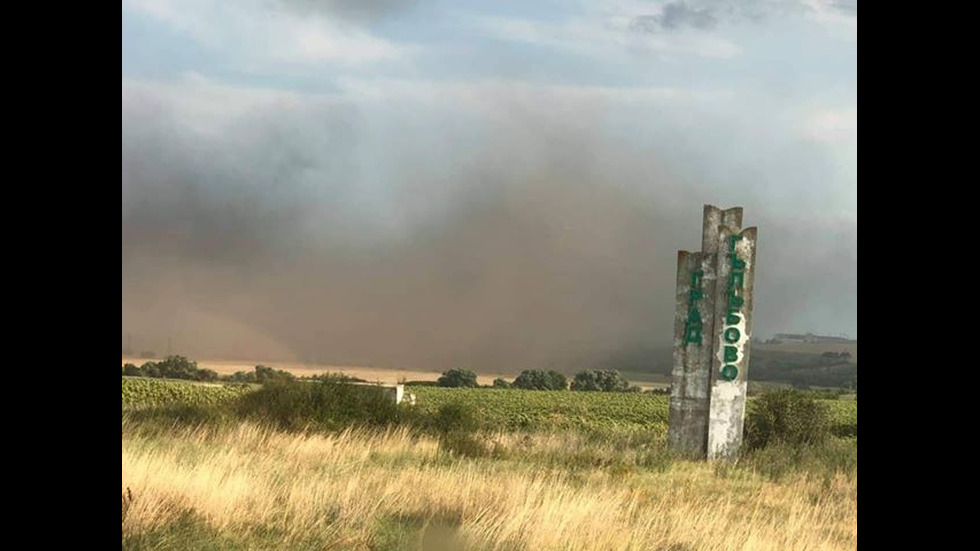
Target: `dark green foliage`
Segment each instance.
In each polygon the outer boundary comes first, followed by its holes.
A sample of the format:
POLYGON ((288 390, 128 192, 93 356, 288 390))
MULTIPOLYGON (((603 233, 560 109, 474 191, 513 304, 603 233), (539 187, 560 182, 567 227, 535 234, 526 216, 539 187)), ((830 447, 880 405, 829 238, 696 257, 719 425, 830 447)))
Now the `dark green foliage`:
POLYGON ((364 379, 359 378, 340 373, 322 373, 324 374, 314 375, 305 378, 316 381, 334 382, 337 383, 356 382, 363 383, 369 382, 364 379))
POLYGON ((144 377, 159 378, 163 378, 158 368, 158 363, 151 361, 143 364, 140 368, 141 372, 144 377))
POLYGON ((526 390, 565 390, 567 387, 567 382, 565 376, 553 370, 548 371, 538 370, 523 370, 513 382, 513 387, 526 390))
MULTIPOLYGON (((257 365, 252 372, 247 372, 239 371, 229 376, 220 377, 221 380, 228 382, 248 383, 265 384, 271 382, 286 382, 296 380, 295 376, 288 372, 261 365, 257 365)), ((341 382, 337 379, 332 378, 331 374, 312 377, 312 379, 328 379, 335 382, 341 382)))
POLYGON ((505 389, 512 388, 513 384, 502 378, 495 378, 492 384, 492 388, 503 388, 505 389))
POLYGON ((212 370, 208 369, 199 369, 196 374, 195 379, 199 381, 211 382, 216 381, 219 379, 218 373, 212 370))
POLYGON ((384 388, 374 386, 324 382, 270 381, 258 390, 242 396, 237 405, 236 411, 241 416, 259 421, 268 421, 285 430, 301 430, 306 428, 333 430, 354 426, 377 427, 398 423, 401 416, 401 410, 390 397, 384 388))
POLYGON ((635 391, 639 391, 639 387, 632 389, 628 381, 616 370, 590 370, 580 372, 576 374, 571 384, 571 390, 586 391, 620 392, 635 391))
POLYGON ((439 383, 436 381, 428 381, 422 380, 424 381, 406 381, 403 383, 405 386, 424 387, 440 387, 439 383))
POLYGON ((475 408, 467 404, 459 403, 450 403, 442 405, 431 420, 432 427, 438 435, 442 449, 455 454, 467 457, 482 457, 488 455, 491 450, 475 435, 480 428, 480 423, 475 408))
POLYGON ((268 366, 257 365, 255 368, 255 378, 257 383, 262 384, 271 382, 290 381, 295 380, 295 376, 290 373, 283 370, 277 370, 268 366))
POLYGON ((477 380, 477 376, 473 371, 462 369, 452 369, 443 373, 441 377, 437 380, 439 386, 446 387, 453 387, 474 388, 478 386, 477 380))
POLYGON ((158 376, 166 378, 192 380, 196 380, 198 370, 197 363, 179 355, 171 355, 156 364, 158 376))
POLYGON ((433 417, 433 427, 435 431, 441 434, 447 434, 451 432, 465 432, 470 433, 479 429, 480 425, 475 408, 472 405, 455 402, 451 402, 443 405, 439 408, 433 417))
POLYGON ((215 371, 208 369, 198 369, 197 363, 179 355, 172 355, 158 362, 147 362, 139 367, 128 363, 123 366, 122 376, 135 376, 212 382, 221 379, 215 371))
POLYGON ((143 374, 141 368, 131 363, 127 363, 122 366, 122 376, 142 376, 143 374))
POLYGON ((757 398, 748 412, 745 423, 744 442, 749 449, 759 449, 771 444, 780 443, 797 446, 819 444, 826 440, 831 433, 832 420, 828 407, 802 392, 794 390, 781 390, 765 394, 757 398))

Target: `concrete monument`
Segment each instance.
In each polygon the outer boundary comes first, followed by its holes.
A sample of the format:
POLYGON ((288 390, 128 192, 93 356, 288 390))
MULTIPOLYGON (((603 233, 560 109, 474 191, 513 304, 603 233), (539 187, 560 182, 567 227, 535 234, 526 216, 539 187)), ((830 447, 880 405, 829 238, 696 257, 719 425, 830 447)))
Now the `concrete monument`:
POLYGON ((723 210, 705 204, 703 215, 702 247, 700 252, 679 251, 674 335, 673 378, 669 415, 669 441, 673 448, 686 454, 709 459, 734 457, 741 445, 744 420, 752 315, 757 227, 742 229, 742 207, 723 210))

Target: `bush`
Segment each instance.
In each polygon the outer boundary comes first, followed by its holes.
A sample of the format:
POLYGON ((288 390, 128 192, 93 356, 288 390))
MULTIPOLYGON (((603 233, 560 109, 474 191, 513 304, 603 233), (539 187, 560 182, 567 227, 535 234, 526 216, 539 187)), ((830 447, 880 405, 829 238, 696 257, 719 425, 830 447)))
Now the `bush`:
POLYGON ((406 381, 403 383, 405 386, 428 387, 437 387, 442 386, 436 381, 428 381, 422 380, 420 381, 406 381))
POLYGON ((333 430, 354 426, 379 427, 398 423, 401 419, 401 410, 382 387, 344 384, 326 381, 310 382, 286 381, 272 381, 266 383, 261 389, 242 396, 237 406, 238 415, 261 422, 268 422, 287 430, 301 430, 307 428, 333 430))
POLYGON ((567 382, 565 376, 553 370, 546 372, 542 370, 523 370, 513 382, 513 387, 528 390, 565 390, 567 387, 567 382))
MULTIPOLYGON (((292 374, 283 370, 277 370, 268 366, 256 365, 253 372, 247 372, 239 371, 229 376, 220 377, 220 379, 228 382, 265 384, 271 382, 287 382, 296 380, 296 377, 292 374)), ((343 382, 341 379, 329 374, 311 377, 315 380, 329 380, 335 382, 343 382)))
POLYGON ((584 391, 620 392, 639 391, 637 386, 635 391, 631 387, 628 381, 616 370, 588 370, 576 374, 571 384, 571 390, 584 391))
POLYGON ((492 384, 492 388, 500 388, 507 389, 512 388, 512 384, 506 380, 502 378, 495 378, 492 384))
POLYGON ((141 366, 139 368, 141 372, 142 376, 147 377, 160 378, 162 376, 159 371, 157 362, 146 362, 141 366))
POLYGON ((255 382, 262 384, 277 381, 293 381, 297 378, 290 373, 283 370, 277 370, 268 366, 257 365, 255 368, 255 382))
POLYGON ((439 386, 446 387, 464 387, 473 388, 478 387, 477 376, 474 372, 463 369, 453 369, 444 372, 437 382, 439 386))
POLYGON ((480 428, 479 419, 474 408, 468 404, 456 403, 450 403, 442 405, 433 417, 432 426, 438 434, 441 448, 448 452, 467 457, 483 457, 490 453, 489 449, 475 434, 480 428))
POLYGON ((435 414, 433 420, 433 428, 440 434, 446 434, 454 432, 459 432, 472 433, 479 429, 480 423, 474 408, 468 404, 453 402, 442 405, 435 414))
POLYGON ((197 363, 179 355, 171 355, 161 361, 156 363, 156 372, 158 377, 177 379, 193 380, 197 379, 197 374, 198 370, 197 363))
POLYGON ((219 379, 218 373, 212 370, 208 369, 199 369, 195 375, 195 379, 199 381, 211 382, 216 381, 219 379))
POLYGON ((142 369, 133 364, 129 363, 122 366, 122 376, 142 376, 143 374, 142 369))
POLYGON ((831 417, 827 407, 806 394, 796 390, 783 390, 762 395, 755 400, 754 407, 749 410, 745 423, 744 442, 749 449, 759 449, 771 444, 779 443, 794 446, 819 444, 825 441, 831 433, 831 417))

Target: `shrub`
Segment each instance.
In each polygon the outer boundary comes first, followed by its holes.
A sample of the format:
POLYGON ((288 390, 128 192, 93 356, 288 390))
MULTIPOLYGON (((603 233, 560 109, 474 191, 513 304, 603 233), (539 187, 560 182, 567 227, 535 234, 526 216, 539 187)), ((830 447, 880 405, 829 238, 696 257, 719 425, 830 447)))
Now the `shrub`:
POLYGON ((400 422, 401 410, 381 387, 354 385, 325 381, 311 382, 285 381, 269 381, 261 389, 242 396, 237 406, 237 414, 262 422, 268 422, 287 430, 301 430, 307 428, 333 430, 354 426, 379 427, 400 422))
POLYGON ((442 386, 436 381, 428 381, 422 380, 420 381, 406 381, 403 383, 405 386, 428 387, 437 387, 442 386))
POLYGON ((157 376, 166 378, 192 380, 196 379, 198 370, 197 363, 179 355, 171 355, 156 364, 158 374, 157 376))
POLYGON ((513 382, 513 387, 528 390, 565 390, 567 387, 567 382, 565 376, 553 370, 546 372, 542 370, 523 370, 513 382))
POLYGON ((454 432, 460 432, 471 433, 479 429, 480 424, 474 408, 470 405, 457 402, 453 402, 442 405, 436 412, 433 419, 433 428, 440 434, 446 434, 454 432))
POLYGON ((141 366, 139 368, 143 376, 148 377, 158 378, 162 377, 159 371, 157 362, 146 362, 141 366))
POLYGON ((441 406, 434 416, 432 426, 438 434, 441 448, 448 452, 467 457, 483 457, 490 453, 489 449, 475 434, 480 428, 479 419, 474 408, 467 404, 453 402, 441 406))
POLYGON ((133 364, 128 363, 122 366, 122 375, 127 376, 142 376, 143 374, 142 369, 133 364))
MULTIPOLYGON (((296 380, 296 377, 292 374, 283 370, 277 370, 268 366, 257 365, 252 372, 239 371, 229 376, 220 377, 220 379, 228 382, 245 383, 254 383, 263 384, 271 382, 287 382, 296 380)), ((318 380, 328 379, 335 382, 343 382, 331 374, 326 374, 312 377, 311 379, 318 380)))
POLYGON ((437 382, 439 386, 446 387, 465 387, 474 388, 478 386, 477 379, 477 375, 471 371, 463 369, 453 369, 444 372, 437 382))
POLYGON ((283 370, 277 370, 268 366, 257 365, 255 368, 255 383, 263 384, 275 381, 291 381, 295 380, 295 376, 290 373, 283 370))
POLYGON ((796 390, 782 390, 762 395, 755 400, 754 407, 749 410, 745 423, 744 442, 749 449, 758 449, 774 443, 793 445, 809 445, 822 443, 831 434, 831 417, 827 407, 806 394, 796 390))
POLYGON ((500 388, 507 389, 512 388, 512 384, 506 380, 502 378, 495 378, 492 384, 492 388, 500 388))
POLYGON ((199 381, 203 381, 210 382, 217 381, 219 377, 218 373, 212 370, 208 369, 199 369, 195 375, 195 379, 199 381))

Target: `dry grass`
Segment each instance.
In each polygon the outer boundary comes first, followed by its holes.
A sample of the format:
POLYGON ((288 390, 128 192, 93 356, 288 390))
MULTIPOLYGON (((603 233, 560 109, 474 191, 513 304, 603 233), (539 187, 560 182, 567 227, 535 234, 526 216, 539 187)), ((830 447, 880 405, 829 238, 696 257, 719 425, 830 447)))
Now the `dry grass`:
POLYGON ((746 471, 719 470, 705 463, 675 462, 665 470, 569 469, 535 460, 535 456, 577 455, 590 444, 576 437, 497 435, 497 446, 512 451, 501 458, 468 459, 451 457, 440 451, 437 441, 400 431, 377 434, 350 432, 333 435, 283 434, 243 423, 232 429, 180 429, 151 433, 124 420, 122 445, 123 539, 140 547, 191 548, 176 532, 152 544, 149 534, 160 533, 191 509, 210 539, 235 547, 254 549, 430 549, 438 527, 466 548, 540 550, 615 549, 725 550, 856 549, 857 477, 841 474, 828 479, 801 475, 778 484, 746 471))

